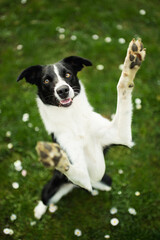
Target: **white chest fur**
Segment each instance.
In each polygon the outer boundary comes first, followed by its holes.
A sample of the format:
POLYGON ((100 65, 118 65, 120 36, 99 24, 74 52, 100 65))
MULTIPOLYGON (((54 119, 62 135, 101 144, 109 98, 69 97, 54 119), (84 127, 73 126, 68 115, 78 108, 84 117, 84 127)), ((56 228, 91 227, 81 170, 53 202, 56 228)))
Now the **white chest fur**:
POLYGON ((105 169, 104 159, 102 151, 102 147, 94 131, 95 126, 94 125, 93 112, 92 108, 88 102, 85 92, 84 88, 81 84, 81 91, 79 95, 75 97, 71 106, 67 108, 46 105, 37 97, 37 103, 41 117, 45 126, 45 127, 49 134, 54 133, 56 138, 59 143, 67 153, 73 163, 83 164, 81 162, 85 162, 87 167, 90 178, 92 182, 99 181, 103 176, 105 169))

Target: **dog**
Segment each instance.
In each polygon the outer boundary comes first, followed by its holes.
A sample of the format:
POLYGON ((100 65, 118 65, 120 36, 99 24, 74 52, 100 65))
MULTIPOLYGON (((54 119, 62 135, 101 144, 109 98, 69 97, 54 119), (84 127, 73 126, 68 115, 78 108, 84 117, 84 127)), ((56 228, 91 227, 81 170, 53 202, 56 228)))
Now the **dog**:
POLYGON ((77 185, 91 192, 93 188, 108 192, 111 188, 111 178, 105 174, 105 162, 103 153, 106 148, 112 145, 123 145, 130 148, 134 145, 132 141, 131 127, 132 115, 132 92, 134 85, 133 81, 138 70, 145 57, 146 52, 140 39, 137 40, 133 39, 129 45, 123 68, 117 87, 117 106, 116 113, 112 121, 107 119, 95 112, 89 103, 86 95, 84 86, 77 76, 78 72, 82 70, 84 66, 93 66, 90 60, 81 57, 73 56, 67 57, 57 63, 49 65, 38 65, 32 66, 24 70, 19 76, 17 82, 24 78, 28 83, 36 85, 38 90, 37 95, 37 105, 44 125, 48 133, 52 135, 53 141, 59 143, 61 147, 66 153, 70 162, 70 168, 65 175, 56 170, 53 177, 44 187, 42 193, 42 199, 34 209, 35 217, 40 219, 45 212, 49 203, 56 203, 65 195, 69 192, 77 185))

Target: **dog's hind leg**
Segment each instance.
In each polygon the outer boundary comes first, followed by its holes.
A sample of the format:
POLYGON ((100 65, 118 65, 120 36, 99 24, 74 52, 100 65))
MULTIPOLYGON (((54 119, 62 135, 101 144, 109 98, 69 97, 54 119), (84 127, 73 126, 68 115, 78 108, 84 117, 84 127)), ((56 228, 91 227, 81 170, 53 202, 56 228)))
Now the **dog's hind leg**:
POLYGON ((133 146, 131 130, 132 110, 132 92, 134 85, 133 81, 137 72, 139 69, 141 64, 145 57, 146 52, 140 39, 137 40, 137 42, 134 38, 130 43, 128 48, 126 57, 125 59, 123 68, 122 73, 117 86, 118 97, 117 100, 117 108, 115 116, 112 123, 112 127, 116 130, 118 138, 117 144, 122 144, 131 147, 133 146))
POLYGON ((106 174, 105 173, 101 181, 92 183, 92 187, 99 190, 104 191, 110 191, 111 189, 112 181, 111 177, 106 174))
POLYGON ((47 206, 51 203, 57 203, 61 198, 69 193, 75 186, 70 182, 68 180, 63 174, 57 171, 55 171, 53 178, 45 185, 42 191, 42 195, 41 197, 42 199, 35 208, 34 210, 34 214, 35 218, 40 219, 46 211, 47 210, 47 206))

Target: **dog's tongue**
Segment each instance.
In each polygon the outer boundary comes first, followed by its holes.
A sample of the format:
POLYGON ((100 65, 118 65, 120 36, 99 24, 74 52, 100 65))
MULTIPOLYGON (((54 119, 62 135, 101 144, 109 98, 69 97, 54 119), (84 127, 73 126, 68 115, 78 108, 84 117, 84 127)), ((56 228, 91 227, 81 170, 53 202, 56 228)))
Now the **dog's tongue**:
POLYGON ((63 105, 69 104, 72 100, 71 99, 71 98, 63 100, 62 100, 59 102, 63 105))

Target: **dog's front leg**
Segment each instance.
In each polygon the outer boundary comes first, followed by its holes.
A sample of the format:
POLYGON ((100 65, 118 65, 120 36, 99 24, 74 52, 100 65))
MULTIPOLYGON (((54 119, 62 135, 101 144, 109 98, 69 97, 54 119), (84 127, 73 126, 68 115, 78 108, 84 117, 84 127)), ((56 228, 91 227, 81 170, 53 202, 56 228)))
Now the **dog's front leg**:
POLYGON ((127 51, 127 55, 125 59, 122 73, 117 86, 117 91, 118 95, 117 100, 117 108, 115 116, 112 122, 112 126, 115 130, 116 134, 116 142, 114 143, 126 145, 131 148, 133 144, 132 141, 131 126, 132 114, 132 93, 134 85, 133 81, 137 72, 139 69, 142 61, 144 60, 146 52, 140 39, 137 40, 137 42, 134 38, 130 43, 127 51))
POLYGON ((62 136, 59 136, 58 141, 63 150, 66 152, 67 156, 70 161, 69 169, 68 170, 63 172, 64 176, 65 174, 69 180, 75 184, 79 186, 88 190, 88 191, 92 191, 92 188, 88 171, 86 161, 84 152, 83 148, 83 144, 77 140, 77 141, 74 139, 72 135, 68 135, 64 137, 62 133, 62 136), (69 139, 67 142, 66 139, 69 139))

